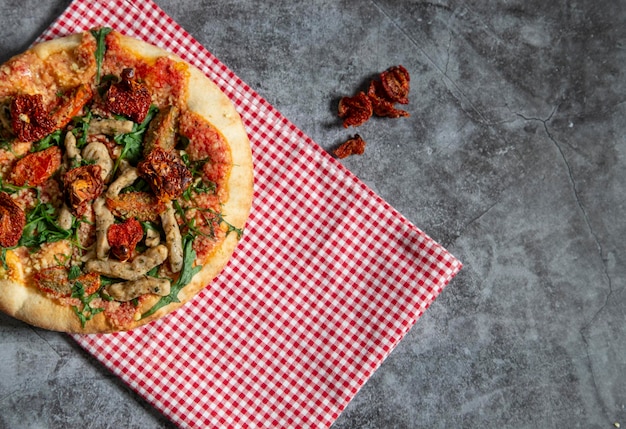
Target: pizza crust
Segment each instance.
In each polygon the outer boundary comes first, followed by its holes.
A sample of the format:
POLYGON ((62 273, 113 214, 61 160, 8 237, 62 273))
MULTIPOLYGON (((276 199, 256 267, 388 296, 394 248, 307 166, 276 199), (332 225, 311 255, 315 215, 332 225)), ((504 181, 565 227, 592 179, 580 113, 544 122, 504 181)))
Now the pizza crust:
MULTIPOLYGON (((230 147, 233 165, 227 182, 229 199, 222 202, 222 215, 232 225, 243 230, 247 220, 253 197, 253 167, 249 139, 240 116, 229 98, 197 68, 185 62, 189 71, 189 80, 187 104, 190 110, 197 113, 217 128, 225 138, 230 147)), ((97 314, 82 327, 79 319, 71 308, 47 297, 34 286, 27 286, 11 280, 0 280, 0 310, 27 323, 46 329, 77 333, 107 333, 121 330, 112 325, 102 313, 97 314)), ((230 259, 238 243, 237 234, 229 234, 225 239, 204 261, 202 269, 178 295, 180 302, 167 305, 148 317, 135 321, 123 329, 132 329, 160 318, 184 305, 213 280, 219 274, 230 259)), ((119 39, 123 47, 132 51, 141 58, 149 61, 164 56, 183 62, 180 58, 162 49, 139 40, 120 35, 119 39)), ((83 35, 77 34, 34 45, 30 50, 42 60, 55 53, 76 48, 81 42, 83 35)), ((139 314, 145 312, 158 302, 160 297, 151 296, 142 303, 139 314)))

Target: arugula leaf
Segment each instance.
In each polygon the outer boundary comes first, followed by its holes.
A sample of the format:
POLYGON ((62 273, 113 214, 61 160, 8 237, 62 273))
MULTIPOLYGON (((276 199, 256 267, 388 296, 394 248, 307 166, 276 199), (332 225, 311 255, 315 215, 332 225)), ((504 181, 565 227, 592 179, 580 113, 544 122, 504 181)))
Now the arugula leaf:
POLYGON ((76 146, 80 149, 84 147, 87 143, 88 132, 89 126, 92 116, 91 110, 88 110, 85 115, 81 116, 74 117, 72 121, 74 126, 71 132, 73 133, 76 138, 76 146))
POLYGON ((70 267, 68 274, 68 280, 74 280, 79 277, 82 273, 80 267, 76 265, 74 265, 70 267))
POLYGON ((24 246, 28 248, 37 248, 44 243, 60 241, 66 239, 70 239, 75 245, 81 247, 76 236, 79 222, 75 219, 72 227, 68 230, 63 229, 57 224, 55 209, 50 203, 40 203, 26 215, 26 223, 21 237, 18 246, 24 246))
POLYGON ((96 30, 95 29, 90 31, 96 40, 96 49, 95 53, 97 70, 95 83, 98 85, 100 84, 101 76, 101 69, 104 56, 106 49, 105 39, 106 35, 110 33, 112 29, 107 27, 103 27, 96 30))
POLYGON ((201 265, 193 266, 196 259, 196 253, 193 247, 193 235, 187 234, 183 239, 183 267, 177 280, 171 285, 170 294, 161 298, 151 309, 144 313, 141 317, 144 318, 148 317, 161 308, 169 304, 179 302, 178 297, 179 292, 184 288, 201 269, 201 265))
POLYGON ((2 267, 5 271, 9 269, 9 268, 6 261, 6 256, 7 248, 2 248, 2 249, 0 252, 0 260, 2 264, 2 267))
POLYGON ((29 152, 36 152, 41 151, 48 148, 52 146, 59 146, 61 139, 61 130, 59 129, 46 136, 40 140, 34 143, 33 144, 29 152))
POLYGON ((133 130, 129 133, 121 134, 115 136, 114 141, 118 144, 123 146, 120 156, 117 159, 112 174, 114 175, 117 170, 122 159, 127 159, 132 164, 136 164, 141 159, 143 148, 143 137, 147 129, 150 122, 158 111, 156 106, 152 105, 149 110, 144 121, 140 124, 135 123, 133 126, 133 130))
POLYGON ((85 296, 85 289, 81 282, 76 281, 72 286, 72 292, 71 297, 79 299, 83 307, 79 309, 78 306, 71 306, 74 312, 78 317, 81 322, 82 327, 84 328, 87 321, 91 320, 95 315, 105 310, 104 308, 96 307, 97 308, 91 307, 91 302, 100 296, 98 292, 96 292, 88 296, 85 296))

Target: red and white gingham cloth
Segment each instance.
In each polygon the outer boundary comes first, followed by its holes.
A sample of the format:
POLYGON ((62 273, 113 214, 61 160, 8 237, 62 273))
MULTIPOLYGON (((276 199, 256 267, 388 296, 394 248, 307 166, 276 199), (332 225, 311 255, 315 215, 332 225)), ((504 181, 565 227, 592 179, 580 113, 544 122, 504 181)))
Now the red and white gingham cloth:
POLYGON ((250 136, 255 168, 255 198, 245 236, 223 273, 190 303, 168 317, 126 334, 73 336, 78 343, 179 426, 191 428, 231 427, 252 428, 322 428, 330 426, 354 395, 457 272, 462 264, 387 204, 258 95, 151 1, 115 1, 75 0, 38 40, 44 40, 104 25, 165 48, 199 67, 230 97, 241 114, 250 136))

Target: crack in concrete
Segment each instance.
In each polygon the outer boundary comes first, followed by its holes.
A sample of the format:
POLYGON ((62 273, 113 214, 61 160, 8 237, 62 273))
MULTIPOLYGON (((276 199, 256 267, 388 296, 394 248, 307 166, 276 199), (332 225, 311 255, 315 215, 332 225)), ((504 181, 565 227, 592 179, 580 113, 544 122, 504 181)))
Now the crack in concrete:
POLYGON ((588 335, 591 327, 608 305, 609 300, 613 293, 613 286, 611 277, 609 273, 607 258, 604 257, 604 253, 603 246, 600 239, 594 229, 586 209, 582 203, 571 166, 560 144, 549 130, 548 123, 557 111, 559 106, 557 105, 546 119, 536 118, 529 118, 517 112, 517 115, 527 121, 538 121, 542 123, 547 136, 556 148, 567 169, 568 179, 571 185, 576 204, 582 214, 583 219, 596 247, 603 269, 603 273, 608 287, 608 291, 604 302, 587 323, 580 328, 579 334, 585 346, 585 350, 593 387, 596 394, 596 399, 601 406, 606 416, 610 419, 607 405, 603 401, 597 381, 592 361, 590 350, 590 345, 588 335))

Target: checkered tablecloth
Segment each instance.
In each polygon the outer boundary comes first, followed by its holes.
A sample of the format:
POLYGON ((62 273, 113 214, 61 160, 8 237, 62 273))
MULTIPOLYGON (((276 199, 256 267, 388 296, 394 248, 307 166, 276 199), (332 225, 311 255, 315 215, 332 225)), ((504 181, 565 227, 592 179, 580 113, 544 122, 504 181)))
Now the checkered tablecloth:
POLYGON ((218 278, 185 307, 165 318, 125 334, 73 336, 75 340, 132 388, 181 427, 196 428, 283 428, 323 428, 329 426, 460 268, 460 262, 381 199, 249 87, 150 0, 75 0, 39 39, 43 40, 99 26, 108 26, 167 49, 200 68, 229 96, 242 116, 250 137, 255 167, 255 198, 246 232, 232 260, 218 278))

